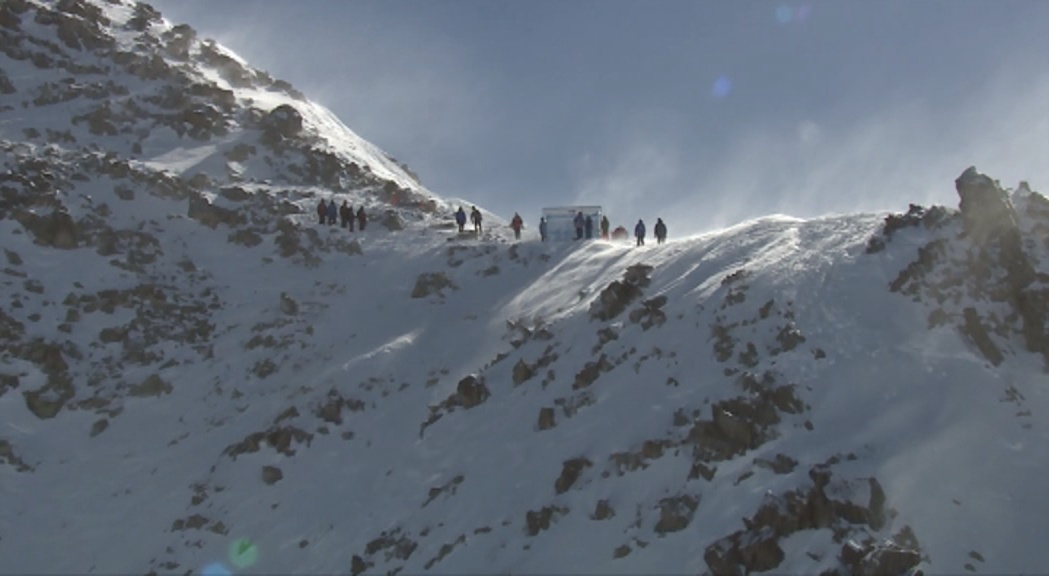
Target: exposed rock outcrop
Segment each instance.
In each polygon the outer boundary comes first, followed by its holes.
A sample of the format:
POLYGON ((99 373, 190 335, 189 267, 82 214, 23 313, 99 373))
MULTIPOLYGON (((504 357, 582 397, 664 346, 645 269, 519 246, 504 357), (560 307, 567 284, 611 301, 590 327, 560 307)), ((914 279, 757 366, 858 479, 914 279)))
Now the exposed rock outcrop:
POLYGON ((299 135, 303 129, 303 117, 294 107, 288 104, 282 104, 270 111, 260 123, 263 130, 263 142, 270 144, 293 138, 299 135))
POLYGON ((419 275, 413 288, 411 294, 411 298, 424 298, 432 294, 443 295, 442 291, 447 288, 457 289, 457 287, 444 272, 438 272, 436 273, 424 273, 419 275))
POLYGON ((586 457, 579 457, 568 460, 563 463, 562 473, 555 483, 555 493, 561 494, 569 490, 575 483, 583 471, 587 468, 591 467, 592 463, 586 457))
MULTIPOLYGON (((1037 238, 1025 239, 1018 212, 1009 194, 990 178, 970 167, 956 179, 955 184, 960 200, 958 215, 963 235, 958 239, 941 234, 919 248, 917 259, 904 268, 890 284, 890 291, 906 294, 916 301, 931 300, 938 306, 929 316, 930 329, 952 323, 964 339, 972 343, 973 349, 994 365, 999 366, 1010 351, 1009 339, 1020 336, 1027 350, 1041 355, 1049 367, 1049 277, 1038 272, 1036 256, 1024 244, 1037 245, 1037 238), (990 302, 995 309, 984 312, 963 303, 974 301, 990 302)), ((920 221, 949 222, 952 216, 943 216, 943 209, 930 209, 927 213, 912 206, 907 215, 886 222, 886 235, 892 230, 920 221)), ((1049 217, 1045 223, 1038 222, 1039 197, 1023 185, 1013 196, 1026 204, 1028 215, 1036 220, 1031 232, 1041 229, 1049 230, 1049 217)))
POLYGON ((591 305, 589 311, 591 317, 604 321, 614 318, 623 312, 629 304, 638 298, 643 294, 643 290, 650 282, 648 275, 653 268, 647 265, 635 264, 627 269, 622 280, 615 280, 605 288, 591 305))
POLYGON ((536 536, 542 531, 549 529, 556 520, 570 511, 567 508, 558 506, 547 506, 535 511, 527 511, 525 521, 528 536, 536 536))
POLYGON ((75 221, 68 211, 61 209, 56 209, 46 216, 41 216, 29 211, 21 211, 15 214, 16 219, 33 237, 36 244, 62 249, 70 249, 78 247, 81 234, 75 221))
POLYGON ((683 530, 688 527, 699 505, 699 500, 691 495, 686 494, 669 498, 665 498, 659 502, 660 517, 654 528, 655 532, 662 535, 683 530))
POLYGON ((777 496, 769 494, 760 509, 752 517, 743 519, 745 528, 721 539, 707 547, 704 558, 709 568, 716 574, 743 574, 773 570, 784 560, 785 554, 779 543, 783 539, 803 530, 831 529, 835 542, 842 542, 849 538, 872 543, 854 558, 849 556, 849 549, 843 554, 842 563, 851 568, 853 573, 886 573, 899 574, 918 564, 921 558, 916 539, 897 537, 898 542, 888 541, 876 546, 878 532, 884 528, 887 516, 886 496, 879 482, 873 478, 850 480, 834 477, 830 467, 840 459, 834 457, 829 462, 811 468, 808 473, 813 484, 807 489, 799 489, 777 496), (865 571, 876 566, 894 569, 888 572, 868 572, 856 569, 863 565, 865 571))
POLYGON ((244 216, 240 213, 234 210, 215 205, 207 198, 198 194, 190 196, 187 216, 213 229, 222 224, 231 227, 235 227, 244 223, 244 216))
POLYGON ((635 309, 630 312, 628 317, 631 322, 637 324, 638 322, 645 331, 654 326, 662 325, 666 320, 666 315, 662 309, 667 302, 667 296, 660 295, 651 299, 642 301, 641 307, 635 309))

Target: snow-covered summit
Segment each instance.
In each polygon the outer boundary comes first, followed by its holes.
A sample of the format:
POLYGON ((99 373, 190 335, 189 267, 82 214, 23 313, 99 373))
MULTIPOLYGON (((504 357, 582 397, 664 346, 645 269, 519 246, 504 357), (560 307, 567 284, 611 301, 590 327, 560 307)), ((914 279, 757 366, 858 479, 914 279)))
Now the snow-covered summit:
POLYGON ((0 6, 0 48, 6 56, 0 75, 0 92, 4 93, 0 141, 21 142, 36 153, 47 149, 76 150, 83 154, 115 155, 134 169, 164 171, 203 190, 234 186, 251 190, 280 188, 293 196, 339 194, 368 205, 435 212, 445 204, 417 182, 415 175, 387 154, 355 134, 325 108, 311 101, 288 84, 256 69, 216 42, 199 38, 188 25, 172 25, 147 4, 118 1, 63 0, 56 2, 15 0, 0 6))
POLYGON ((540 243, 531 230, 517 243, 502 225, 459 235, 450 224, 450 206, 294 90, 142 6, 117 1, 9 1, 0 4, 0 249, 0 573, 33 573, 784 573, 1035 572, 1049 564, 1043 540, 1049 503, 1041 484, 1049 462, 1045 369, 1049 353, 1049 201, 1026 185, 1008 191, 973 168, 956 181, 959 208, 913 206, 902 214, 863 214, 804 220, 773 216, 643 249, 615 242, 540 243), (317 224, 313 203, 331 197, 365 207, 371 219, 364 231, 317 224))

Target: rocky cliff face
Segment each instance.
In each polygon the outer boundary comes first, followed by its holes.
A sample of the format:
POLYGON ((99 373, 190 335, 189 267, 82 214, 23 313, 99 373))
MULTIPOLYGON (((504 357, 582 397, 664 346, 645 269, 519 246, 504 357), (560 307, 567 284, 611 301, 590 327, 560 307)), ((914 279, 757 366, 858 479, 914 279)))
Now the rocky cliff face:
MULTIPOLYGON (((49 375, 46 386, 24 393, 35 415, 51 418, 74 397, 68 372, 73 369, 92 383, 107 381, 126 363, 149 364, 159 357, 151 350, 173 337, 188 343, 202 357, 210 356, 208 308, 219 305, 205 276, 188 257, 176 257, 162 239, 163 223, 141 212, 142 219, 120 215, 137 204, 158 203, 220 233, 232 247, 271 246, 273 256, 308 266, 317 265, 319 252, 359 253, 360 248, 350 237, 323 238, 293 219, 310 213, 319 198, 341 197, 371 212, 379 225, 421 220, 438 209, 439 201, 392 161, 350 133, 333 133, 317 125, 318 107, 289 85, 249 66, 212 41, 199 38, 190 26, 168 24, 149 4, 112 1, 63 0, 56 2, 13 0, 0 5, 0 110, 5 124, 0 132, 0 219, 19 224, 10 232, 27 234, 36 245, 75 252, 90 251, 109 266, 136 279, 126 288, 95 291, 79 286, 47 287, 66 290, 58 334, 45 338, 5 313, 4 347, 12 358, 36 364, 49 375), (123 348, 123 355, 101 357, 60 341, 62 336, 81 332, 93 314, 123 314, 131 314, 120 326, 101 329, 100 340, 123 348), (197 287, 171 281, 174 270, 197 287), (172 152, 184 154, 183 161, 170 161, 172 152)), ((8 248, 7 289, 24 283, 25 293, 11 292, 13 309, 41 299, 45 287, 24 268, 33 264, 8 248)), ((111 390, 90 400, 97 409, 114 395, 111 390)), ((29 322, 44 322, 37 314, 29 322)))
POLYGON ((1049 240, 1049 200, 1022 184, 1011 195, 989 177, 970 167, 954 181, 960 200, 958 212, 949 212, 937 207, 928 210, 913 205, 907 214, 890 216, 880 237, 873 238, 868 250, 877 251, 896 230, 913 225, 942 231, 918 250, 918 257, 893 280, 890 289, 927 304, 929 327, 953 323, 982 355, 995 366, 1001 364, 1008 355, 1016 355, 1015 344, 1019 339, 1026 351, 1042 355, 1049 368, 1049 275, 1043 272, 1049 240), (960 221, 960 232, 952 235, 946 226, 952 221, 960 221))
POLYGON ((285 82, 250 67, 212 41, 200 39, 189 25, 170 26, 148 4, 67 0, 51 3, 15 0, 0 7, 0 52, 5 56, 2 77, 5 151, 9 158, 2 210, 6 212, 38 202, 56 201, 45 197, 74 188, 68 175, 48 168, 49 160, 79 166, 78 178, 107 175, 117 178, 133 177, 149 185, 165 177, 155 169, 173 149, 185 149, 188 162, 165 163, 165 170, 176 169, 176 181, 162 182, 163 193, 186 196, 192 190, 213 194, 223 189, 262 184, 268 189, 303 198, 318 193, 351 193, 385 208, 396 206, 398 210, 433 212, 437 201, 392 159, 346 130, 342 135, 318 125, 326 113, 285 82))

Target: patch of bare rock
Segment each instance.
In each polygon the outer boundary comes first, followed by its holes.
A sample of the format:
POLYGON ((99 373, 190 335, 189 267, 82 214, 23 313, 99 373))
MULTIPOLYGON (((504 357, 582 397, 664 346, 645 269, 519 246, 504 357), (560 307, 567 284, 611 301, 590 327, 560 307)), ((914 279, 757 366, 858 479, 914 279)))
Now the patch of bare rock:
POLYGON ((589 310, 590 316, 603 322, 614 318, 621 314, 631 303, 642 296, 644 288, 648 286, 651 281, 648 275, 653 270, 652 266, 641 264, 635 264, 627 269, 622 279, 614 281, 601 291, 599 297, 592 302, 589 310))
POLYGON ((411 297, 415 299, 424 298, 434 294, 444 297, 444 289, 459 289, 444 272, 437 272, 435 273, 423 273, 418 276, 411 292, 411 297))
POLYGON ((477 407, 486 401, 490 396, 490 392, 484 382, 483 377, 471 374, 460 380, 454 393, 436 406, 430 406, 430 416, 422 425, 420 431, 420 437, 427 427, 434 423, 446 414, 454 411, 459 408, 467 410, 477 407))
POLYGON ((1049 212, 1040 208, 1049 204, 1045 197, 1022 186, 1012 196, 995 181, 971 167, 956 179, 955 186, 960 199, 957 212, 937 207, 927 210, 913 204, 907 214, 888 217, 882 233, 872 239, 867 252, 879 252, 898 230, 920 224, 935 231, 932 238, 918 249, 917 257, 902 270, 889 286, 890 291, 904 295, 931 308, 928 321, 930 329, 951 324, 972 347, 992 365, 1000 365, 1011 352, 1011 342, 1019 341, 1028 352, 1040 354, 1049 367, 1049 275, 1031 247, 1038 245, 1037 230, 1049 230, 1049 212), (981 311, 965 303, 983 300, 992 303, 993 309, 981 311), (1014 204, 1015 198, 1027 207, 1021 212, 1014 204))
POLYGON ((743 519, 744 528, 714 542, 706 548, 704 559, 710 570, 718 574, 745 574, 775 570, 785 560, 785 553, 780 544, 781 540, 799 531, 827 529, 831 531, 835 542, 841 544, 840 568, 830 574, 902 574, 922 562, 921 548, 909 527, 904 527, 892 537, 885 538, 881 533, 890 519, 891 511, 886 509, 886 495, 876 478, 847 479, 836 477, 831 469, 837 458, 833 458, 826 463, 812 467, 809 471, 810 485, 777 495, 767 494, 765 501, 753 516, 743 519))

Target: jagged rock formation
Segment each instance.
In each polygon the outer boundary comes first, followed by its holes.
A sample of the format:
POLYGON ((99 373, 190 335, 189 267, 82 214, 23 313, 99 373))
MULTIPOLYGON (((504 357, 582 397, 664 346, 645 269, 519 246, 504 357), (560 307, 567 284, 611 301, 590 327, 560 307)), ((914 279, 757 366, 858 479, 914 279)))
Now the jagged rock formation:
POLYGON ((997 366, 1005 360, 1009 341, 1019 335, 1027 351, 1041 354, 1049 366, 1049 275, 1039 272, 1038 231, 1049 225, 1049 217, 1042 208, 1047 202, 1044 196, 1030 191, 1026 186, 1019 187, 1012 197, 990 178, 970 166, 954 182, 960 199, 959 211, 951 216, 940 206, 927 210, 913 204, 906 215, 888 217, 881 236, 872 238, 867 252, 874 252, 898 230, 920 224, 941 232, 918 250, 918 258, 903 270, 890 286, 892 291, 909 295, 916 300, 934 302, 937 306, 929 312, 929 326, 933 328, 954 321, 958 329, 991 364, 997 366), (994 312, 982 313, 972 306, 956 304, 982 300, 998 304, 994 312), (1020 203, 1030 224, 1028 230, 1022 229, 1015 201, 1020 203), (960 218, 960 231, 951 227, 960 218))
MULTIPOLYGON (((389 228, 420 219, 437 208, 435 200, 390 160, 331 145, 331 136, 316 130, 317 107, 286 83, 249 67, 212 41, 200 39, 188 25, 170 26, 148 4, 109 3, 127 9, 125 21, 103 4, 80 0, 47 3, 17 0, 0 6, 0 51, 4 68, 24 71, 14 76, 4 73, 2 109, 29 111, 5 124, 0 143, 4 158, 0 171, 0 220, 13 219, 39 246, 74 251, 90 250, 139 279, 138 286, 126 291, 72 289, 65 301, 67 311, 60 331, 74 337, 98 310, 109 316, 128 309, 135 315, 96 330, 98 342, 123 349, 119 355, 83 351, 69 341, 27 337, 22 323, 5 315, 9 351, 17 358, 35 364, 52 376, 44 387, 22 390, 29 408, 41 418, 51 418, 78 395, 70 373, 84 374, 90 383, 113 382, 89 400, 91 407, 105 409, 127 389, 133 395, 145 393, 139 384, 121 381, 118 366, 162 361, 161 341, 186 343, 197 359, 211 358, 209 311, 220 305, 208 275, 159 239, 164 225, 157 220, 127 221, 116 217, 122 203, 158 202, 223 235, 232 246, 275 248, 275 255, 309 267, 318 265, 318 253, 361 254, 360 244, 341 237, 323 237, 300 223, 318 195, 340 193, 371 210, 381 210, 389 228), (160 169, 148 159, 162 154, 166 142, 191 149, 199 143, 217 142, 200 150, 200 160, 178 174, 160 169), (253 103, 252 90, 288 100, 268 111, 253 103), (193 283, 181 284, 167 275, 174 262, 193 283), (37 117, 48 117, 46 128, 28 124, 37 117), (382 201, 393 194, 399 199, 395 207, 382 201)), ((258 364, 257 375, 272 373, 269 361, 258 364)))

